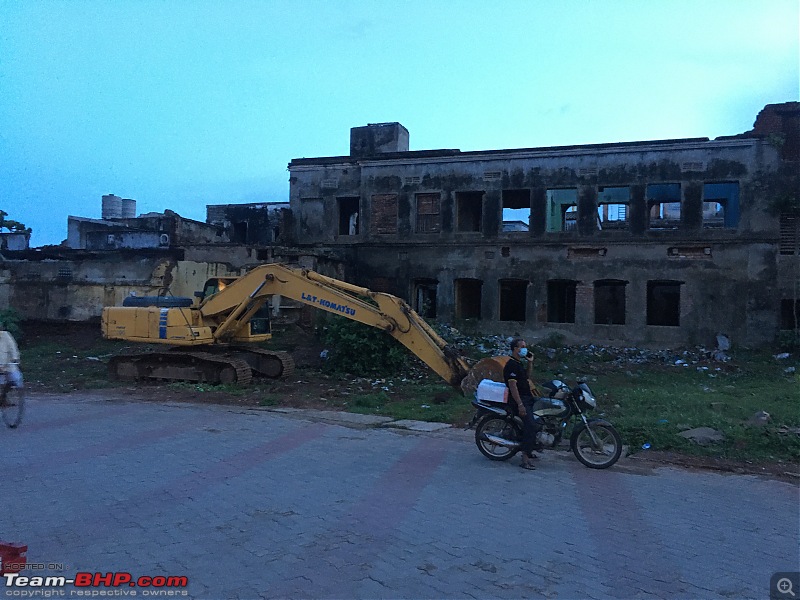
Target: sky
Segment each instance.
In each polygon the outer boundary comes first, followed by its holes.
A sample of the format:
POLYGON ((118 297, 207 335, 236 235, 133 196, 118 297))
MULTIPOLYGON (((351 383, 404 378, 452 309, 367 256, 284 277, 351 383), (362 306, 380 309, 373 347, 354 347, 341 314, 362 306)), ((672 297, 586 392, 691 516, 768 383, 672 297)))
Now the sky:
POLYGON ((0 209, 32 229, 31 247, 59 243, 67 237, 67 215, 100 218, 102 194, 136 199, 138 213, 170 209, 187 218, 205 221, 207 204, 289 201, 288 164, 293 158, 348 155, 350 127, 397 120, 410 131, 410 150, 457 148, 464 151, 731 135, 750 130, 757 114, 766 104, 800 100, 800 1, 796 0, 274 0, 0 0, 0 209))

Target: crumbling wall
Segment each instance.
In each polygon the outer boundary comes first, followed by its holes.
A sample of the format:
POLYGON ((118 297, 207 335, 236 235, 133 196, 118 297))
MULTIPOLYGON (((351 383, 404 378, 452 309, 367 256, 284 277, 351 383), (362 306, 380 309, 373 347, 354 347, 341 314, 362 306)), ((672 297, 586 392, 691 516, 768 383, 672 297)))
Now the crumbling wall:
POLYGON ((556 331, 588 340, 652 343, 711 343, 720 330, 741 344, 770 342, 778 331, 782 303, 777 264, 778 217, 769 210, 770 196, 758 174, 774 173, 780 164, 780 146, 762 136, 738 136, 715 140, 701 139, 477 152, 438 151, 298 160, 290 163, 292 209, 299 217, 296 238, 300 247, 328 247, 336 256, 347 256, 355 284, 384 289, 417 303, 435 297, 437 319, 456 320, 466 314, 467 325, 505 333, 526 332, 540 336, 556 331), (345 236, 343 213, 358 205, 358 232, 345 236), (562 304, 549 310, 548 297, 562 304))

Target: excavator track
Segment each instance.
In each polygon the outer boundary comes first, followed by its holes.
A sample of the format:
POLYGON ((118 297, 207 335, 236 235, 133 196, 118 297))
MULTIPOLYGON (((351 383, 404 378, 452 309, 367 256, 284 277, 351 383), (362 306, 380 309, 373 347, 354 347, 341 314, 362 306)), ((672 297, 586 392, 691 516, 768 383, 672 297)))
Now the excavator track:
POLYGON ((235 383, 246 386, 252 379, 252 371, 249 364, 241 358, 221 355, 205 352, 182 351, 154 352, 143 354, 114 355, 109 361, 109 372, 113 378, 128 380, 149 380, 192 381, 216 384, 226 384, 235 383))
POLYGON ((253 348, 238 346, 228 348, 227 352, 248 363, 253 371, 254 375, 275 379, 289 376, 295 371, 295 363, 292 357, 288 352, 278 351, 273 351, 260 348, 253 348))

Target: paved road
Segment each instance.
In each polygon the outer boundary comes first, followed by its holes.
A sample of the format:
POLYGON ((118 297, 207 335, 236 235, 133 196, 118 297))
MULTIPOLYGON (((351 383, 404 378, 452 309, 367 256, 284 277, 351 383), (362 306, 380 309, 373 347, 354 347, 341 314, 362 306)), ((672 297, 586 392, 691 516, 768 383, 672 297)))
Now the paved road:
MULTIPOLYGON (((692 472, 667 468, 650 471, 629 460, 608 471, 590 471, 566 454, 545 452, 536 471, 522 471, 516 463, 492 463, 481 456, 465 432, 404 433, 384 428, 357 428, 265 411, 203 405, 139 403, 75 395, 30 397, 25 423, 17 430, 0 429, 0 539, 28 544, 28 561, 46 569, 24 571, 25 576, 125 572, 134 576, 188 576, 188 598, 767 598, 773 572, 800 570, 799 495, 796 485, 754 477, 692 472)), ((124 587, 88 590, 119 596, 169 590, 124 587)), ((0 596, 19 597, 50 590, 0 586, 0 596)), ((62 590, 68 598, 88 589, 68 586, 62 590)))

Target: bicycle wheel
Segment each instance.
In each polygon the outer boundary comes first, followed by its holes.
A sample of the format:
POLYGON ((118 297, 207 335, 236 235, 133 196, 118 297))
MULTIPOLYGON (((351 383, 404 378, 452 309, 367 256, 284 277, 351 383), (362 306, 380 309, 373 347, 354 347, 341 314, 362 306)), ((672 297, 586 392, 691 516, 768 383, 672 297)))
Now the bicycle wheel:
POLYGON ((3 422, 10 428, 15 428, 20 424, 24 412, 25 398, 24 388, 11 387, 6 393, 4 398, 0 402, 0 412, 3 422))

